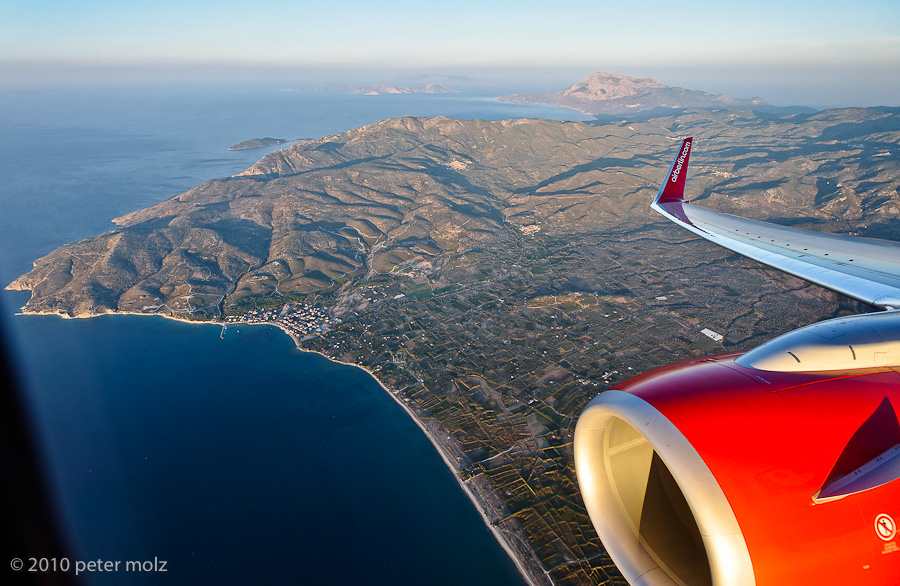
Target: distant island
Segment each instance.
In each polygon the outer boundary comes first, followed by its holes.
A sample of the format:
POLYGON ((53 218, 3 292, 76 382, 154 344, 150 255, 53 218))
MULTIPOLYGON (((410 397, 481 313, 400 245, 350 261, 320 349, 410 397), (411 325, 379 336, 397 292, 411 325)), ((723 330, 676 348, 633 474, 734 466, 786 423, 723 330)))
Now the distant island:
POLYGON ((316 91, 347 92, 362 95, 407 94, 431 94, 456 93, 460 90, 433 82, 423 86, 415 86, 399 85, 387 83, 376 83, 371 85, 359 86, 319 87, 308 89, 286 89, 281 91, 316 91))
POLYGON ((639 78, 607 72, 597 72, 585 79, 557 92, 516 94, 497 96, 502 101, 550 104, 573 109, 589 115, 626 115, 643 114, 666 115, 674 111, 692 108, 747 108, 759 111, 784 114, 803 112, 810 113, 815 109, 802 107, 775 107, 759 97, 747 99, 735 99, 723 94, 715 95, 701 91, 667 86, 652 78, 639 78))
POLYGON ((438 84, 432 83, 427 85, 415 87, 386 84, 374 84, 369 86, 352 88, 353 93, 368 95, 395 94, 423 93, 428 94, 451 93, 457 93, 459 90, 438 84))
POLYGON ((454 86, 491 85, 492 82, 483 78, 478 78, 466 75, 439 73, 425 73, 408 76, 404 78, 406 83, 419 84, 434 84, 454 86))
POLYGON ((265 147, 283 144, 289 142, 287 139, 279 139, 268 137, 263 138, 254 138, 236 144, 228 148, 227 150, 245 150, 265 147))
MULTIPOLYGON (((531 584, 620 584, 616 569, 597 538, 580 497, 571 453, 576 418, 590 399, 633 373, 686 358, 750 348, 780 333, 845 311, 836 294, 765 268, 710 244, 680 245, 693 237, 653 213, 648 207, 682 137, 695 136, 688 198, 717 209, 759 219, 900 240, 900 108, 854 108, 779 116, 738 109, 689 109, 643 120, 585 123, 538 119, 494 121, 407 117, 387 120, 270 152, 241 174, 204 183, 154 205, 116 218, 116 229, 51 251, 7 288, 32 292, 22 312, 84 317, 106 313, 154 314, 223 324, 267 323, 281 328, 303 348, 368 369, 422 427, 531 584)), ((653 83, 626 83, 611 100, 632 99, 653 83)))

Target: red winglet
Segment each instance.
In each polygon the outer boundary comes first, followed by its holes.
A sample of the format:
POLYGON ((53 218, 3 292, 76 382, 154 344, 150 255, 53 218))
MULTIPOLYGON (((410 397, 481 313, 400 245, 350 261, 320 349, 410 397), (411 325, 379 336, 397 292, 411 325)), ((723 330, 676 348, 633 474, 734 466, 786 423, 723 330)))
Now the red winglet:
POLYGON ((684 202, 684 194, 685 182, 690 152, 692 145, 692 137, 684 139, 663 185, 660 189, 656 202, 661 204, 671 202, 684 202))

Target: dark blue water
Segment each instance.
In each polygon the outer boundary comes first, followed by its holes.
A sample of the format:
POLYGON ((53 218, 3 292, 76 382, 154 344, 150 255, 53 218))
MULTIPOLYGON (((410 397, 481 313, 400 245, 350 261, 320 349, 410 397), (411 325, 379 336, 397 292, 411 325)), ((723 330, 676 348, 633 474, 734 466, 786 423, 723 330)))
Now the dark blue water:
MULTIPOLYGON (((12 315, 28 296, 3 291, 0 302, 7 331, 64 526, 78 560, 167 560, 166 574, 96 573, 89 576, 95 584, 518 584, 522 581, 426 438, 367 373, 297 351, 290 339, 272 327, 229 329, 222 340, 218 327, 183 324, 153 317, 107 316, 85 320, 12 315)), ((0 93, 0 275, 4 285, 29 268, 31 261, 62 244, 111 229, 110 219, 176 194, 204 180, 243 171, 267 150, 228 152, 225 147, 254 136, 311 137, 337 132, 395 115, 445 115, 494 119, 525 116, 568 117, 566 110, 499 103, 478 95, 369 97, 338 94, 255 91, 207 88, 56 89, 0 93)))
POLYGON ((32 406, 45 433, 52 459, 61 464, 62 503, 68 523, 75 528, 75 548, 81 558, 112 560, 168 560, 168 574, 108 575, 97 583, 251 584, 256 583, 341 584, 517 584, 518 576, 422 433, 364 372, 297 351, 288 337, 264 327, 229 330, 221 341, 218 328, 136 316, 112 316, 67 322, 51 317, 31 317, 20 341, 32 406))

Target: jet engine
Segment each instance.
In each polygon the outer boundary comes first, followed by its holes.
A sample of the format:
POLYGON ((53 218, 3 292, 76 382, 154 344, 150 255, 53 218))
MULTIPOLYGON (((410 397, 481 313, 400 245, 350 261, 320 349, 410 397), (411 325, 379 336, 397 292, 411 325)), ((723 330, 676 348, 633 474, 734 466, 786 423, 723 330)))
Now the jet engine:
POLYGON ((895 525, 900 518, 900 428, 896 407, 900 406, 900 370, 895 359, 900 311, 828 320, 781 336, 743 355, 730 354, 686 361, 647 372, 597 396, 582 413, 575 432, 575 459, 578 481, 589 514, 603 543, 627 580, 634 586, 759 586, 865 584, 869 586, 900 585, 900 543, 895 525))

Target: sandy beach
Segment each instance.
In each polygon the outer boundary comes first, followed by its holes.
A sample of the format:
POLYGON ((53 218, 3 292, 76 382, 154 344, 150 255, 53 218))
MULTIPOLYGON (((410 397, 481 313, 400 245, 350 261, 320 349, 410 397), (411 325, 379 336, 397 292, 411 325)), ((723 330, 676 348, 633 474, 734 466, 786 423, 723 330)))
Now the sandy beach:
POLYGON ((256 324, 249 323, 240 325, 267 325, 277 327, 291 338, 300 351, 317 354, 333 362, 363 370, 376 381, 380 388, 398 404, 429 440, 481 517, 485 525, 516 566, 525 582, 531 586, 544 586, 553 584, 549 575, 542 569, 536 556, 524 535, 519 535, 518 543, 514 543, 509 536, 500 531, 491 521, 489 509, 492 501, 498 509, 503 501, 486 481, 476 488, 470 485, 475 479, 464 482, 457 473, 460 468, 459 463, 454 461, 457 457, 464 457, 463 452, 436 421, 430 421, 436 429, 430 429, 427 421, 422 419, 369 369, 361 365, 340 361, 321 352, 303 348, 300 339, 295 333, 275 322, 260 322, 256 324), (454 456, 452 452, 457 452, 460 456, 454 456))
MULTIPOLYGON (((548 575, 542 572, 538 575, 526 566, 524 562, 514 549, 513 544, 493 524, 489 518, 486 505, 476 495, 467 482, 463 482, 458 473, 459 466, 455 463, 448 452, 448 448, 438 438, 412 410, 412 409, 389 389, 369 370, 358 365, 350 365, 365 371, 376 380, 381 388, 402 408, 424 433, 455 477, 460 487, 467 495, 482 518, 486 526, 513 561, 527 583, 533 586, 538 586, 552 583, 548 575)), ((493 495, 499 502, 499 496, 493 495)), ((534 565, 538 564, 535 557, 534 565)))
MULTIPOLYGON (((518 547, 491 522, 488 509, 491 505, 486 501, 490 500, 502 504, 502 500, 487 483, 477 491, 469 484, 475 479, 464 482, 458 473, 460 466, 452 452, 458 452, 463 457, 462 451, 442 428, 433 430, 402 400, 391 390, 369 369, 361 365, 339 361, 320 352, 303 348, 295 334, 275 323, 262 323, 258 325, 271 325, 279 328, 292 338, 300 351, 314 353, 334 362, 363 370, 377 382, 381 389, 398 404, 430 441, 464 492, 480 515, 485 525, 514 563, 527 584, 531 586, 541 586, 553 584, 548 574, 543 571, 524 535, 520 536, 521 543, 518 547), (521 551, 527 547, 527 552, 521 551)), ((435 427, 441 426, 437 422, 432 421, 435 427)))

